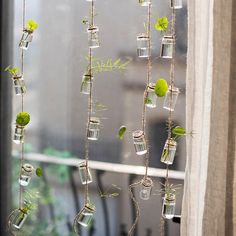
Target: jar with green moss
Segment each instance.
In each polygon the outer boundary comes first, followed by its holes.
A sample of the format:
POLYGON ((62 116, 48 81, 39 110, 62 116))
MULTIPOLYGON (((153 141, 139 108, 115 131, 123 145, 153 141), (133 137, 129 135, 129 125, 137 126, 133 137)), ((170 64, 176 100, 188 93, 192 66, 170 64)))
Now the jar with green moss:
POLYGON ((15 130, 14 132, 13 141, 17 144, 25 143, 24 142, 25 131, 25 127, 30 121, 30 115, 26 112, 21 112, 17 114, 16 121, 15 130))

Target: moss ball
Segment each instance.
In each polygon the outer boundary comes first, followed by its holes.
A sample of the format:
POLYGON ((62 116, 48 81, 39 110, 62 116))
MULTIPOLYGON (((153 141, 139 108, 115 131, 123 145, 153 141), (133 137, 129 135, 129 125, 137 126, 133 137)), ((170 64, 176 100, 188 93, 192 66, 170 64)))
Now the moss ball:
POLYGON ((155 92, 158 97, 164 97, 166 94, 168 90, 168 85, 166 81, 167 80, 160 78, 162 79, 157 80, 155 87, 155 92))
POLYGON ((21 126, 26 126, 30 121, 30 115, 26 112, 22 112, 18 113, 18 114, 16 118, 16 123, 21 126))

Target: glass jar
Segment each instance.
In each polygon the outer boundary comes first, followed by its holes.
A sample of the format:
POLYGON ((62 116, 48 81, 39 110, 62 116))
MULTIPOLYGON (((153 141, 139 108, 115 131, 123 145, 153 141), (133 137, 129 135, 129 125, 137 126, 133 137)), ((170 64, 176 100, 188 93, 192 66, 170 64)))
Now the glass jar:
POLYGON ((155 108, 156 106, 157 97, 155 91, 155 84, 153 83, 149 83, 148 87, 147 88, 147 95, 145 103, 146 106, 150 108, 155 108))
POLYGON ((145 178, 142 180, 140 194, 140 198, 144 200, 148 200, 150 198, 153 185, 153 182, 151 178, 147 177, 148 178, 145 178))
POLYGON ((166 219, 172 219, 174 217, 175 213, 175 209, 176 201, 175 194, 165 194, 164 198, 163 199, 162 212, 162 216, 166 219))
POLYGON ((90 94, 91 82, 92 84, 93 76, 90 74, 84 74, 83 77, 81 85, 81 89, 80 92, 84 94, 90 94))
POLYGON ((22 37, 20 41, 19 46, 21 49, 27 50, 30 42, 32 42, 33 36, 33 32, 26 29, 24 29, 23 32, 22 37))
POLYGON ((166 140, 165 144, 161 157, 161 162, 165 163, 165 164, 169 165, 173 164, 174 159, 176 151, 177 143, 174 139, 170 138, 166 140))
POLYGON ((173 36, 169 35, 170 36, 165 36, 162 38, 161 49, 160 53, 160 57, 169 59, 173 58, 174 42, 175 41, 173 36))
POLYGON ((89 168, 86 168, 86 162, 83 162, 79 164, 79 173, 82 184, 85 185, 87 182, 88 184, 92 182, 92 176, 89 168))
POLYGON ((89 123, 88 127, 87 138, 90 140, 98 140, 99 136, 100 128, 100 119, 96 117, 91 117, 89 123))
POLYGON ((173 85, 171 86, 169 86, 168 91, 165 97, 164 102, 163 108, 171 111, 174 111, 178 97, 178 96, 180 92, 179 93, 179 88, 178 88, 173 85))
POLYGON ((147 153, 147 147, 145 138, 144 133, 143 131, 139 130, 133 132, 133 139, 135 150, 137 155, 143 155, 147 153))
POLYGON ((29 183, 33 174, 34 168, 31 164, 26 163, 26 164, 23 165, 21 169, 21 172, 19 180, 19 184, 22 186, 27 186, 29 183))
POLYGON ((149 6, 151 4, 151 0, 139 0, 139 4, 141 4, 141 6, 149 6))
POLYGON ((14 135, 13 140, 16 144, 24 143, 24 135, 25 131, 24 130, 24 126, 19 126, 21 125, 16 124, 14 135))
POLYGON ((77 217, 77 222, 81 225, 85 227, 88 227, 90 223, 93 218, 93 217, 95 210, 95 206, 91 204, 86 204, 88 205, 85 205, 83 209, 81 211, 77 217))
POLYGON ((182 0, 170 0, 170 4, 171 8, 177 9, 181 9, 182 7, 182 0))
POLYGON ((13 79, 13 83, 15 91, 15 94, 18 95, 22 95, 26 93, 26 88, 25 83, 23 77, 24 76, 15 76, 11 79, 13 79))
POLYGON ((137 37, 137 53, 138 57, 145 58, 149 57, 149 45, 148 47, 149 41, 149 37, 147 35, 143 34, 142 34, 138 36, 137 37))
POLYGON ((98 32, 99 34, 99 28, 96 26, 92 26, 94 27, 91 27, 87 29, 88 35, 88 43, 90 48, 96 48, 100 47, 98 32))
POLYGON ((21 229, 24 224, 26 219, 27 219, 28 213, 28 212, 22 209, 19 209, 15 210, 12 214, 9 219, 9 223, 12 228, 17 230, 21 229))

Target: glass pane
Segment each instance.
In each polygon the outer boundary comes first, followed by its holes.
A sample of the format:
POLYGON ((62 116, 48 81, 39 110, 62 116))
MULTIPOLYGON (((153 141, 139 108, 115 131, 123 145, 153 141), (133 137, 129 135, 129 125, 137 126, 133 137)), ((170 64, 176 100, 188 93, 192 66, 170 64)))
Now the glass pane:
MULTIPOLYGON (((83 159, 85 154, 86 123, 87 119, 87 102, 88 96, 80 93, 81 82, 88 63, 86 58, 88 54, 87 27, 82 22, 88 18, 89 3, 85 1, 69 0, 51 0, 45 1, 35 0, 26 2, 26 19, 33 19, 38 22, 39 28, 35 31, 33 40, 25 54, 25 70, 24 77, 27 87, 24 103, 25 110, 31 114, 31 122, 27 128, 25 149, 30 158, 47 156, 49 162, 51 157, 57 157, 62 159, 75 158, 83 159)), ((139 6, 138 1, 97 0, 95 4, 97 13, 95 19, 101 41, 101 47, 94 50, 94 59, 98 62, 109 63, 120 59, 122 63, 129 62, 124 71, 118 70, 96 73, 94 77, 94 105, 98 110, 105 105, 105 110, 95 112, 102 122, 99 140, 90 144, 90 159, 95 161, 135 165, 143 165, 144 161, 142 156, 137 156, 133 147, 132 132, 141 128, 142 99, 146 81, 146 59, 137 58, 136 36, 144 32, 144 25, 148 8, 139 6), (126 125, 127 131, 122 142, 118 137, 118 132, 121 125, 126 125)), ((33 162, 35 166, 41 165, 44 170, 44 177, 40 178, 34 177, 28 188, 41 192, 40 207, 27 220, 21 235, 52 235, 69 236, 75 214, 83 206, 83 190, 77 169, 63 165, 33 162)), ((93 182, 90 186, 93 200, 97 206, 95 217, 94 227, 82 232, 84 236, 89 235, 108 235, 106 229, 112 236, 125 235, 132 221, 132 205, 128 196, 128 185, 132 176, 113 172, 101 173, 92 169, 93 182), (104 188, 102 192, 103 197, 99 196, 99 174, 104 188), (106 193, 108 187, 112 188, 106 193)), ((185 121, 185 86, 187 23, 187 12, 186 1, 184 1, 184 7, 177 11, 177 33, 176 86, 181 90, 174 114, 175 123, 184 127, 185 121)), ((166 129, 166 120, 169 112, 162 108, 164 99, 157 98, 157 108, 147 110, 147 132, 150 148, 150 167, 165 168, 164 164, 160 162, 160 156, 167 136, 166 129)), ((167 16, 171 18, 171 10, 167 1, 160 0, 153 2, 152 19, 152 53, 153 57, 152 74, 152 83, 161 77, 169 81, 169 60, 160 59, 161 34, 155 30, 154 25, 157 17, 167 16)), ((160 231, 161 207, 162 201, 161 196, 157 194, 160 187, 161 178, 153 178, 155 185, 151 199, 147 201, 140 201, 142 212, 142 218, 139 223, 137 235, 158 235, 160 231)), ((15 1, 15 65, 20 65, 20 51, 17 47, 21 34, 22 1, 15 1)), ((185 139, 179 141, 174 163, 170 168, 177 170, 184 171, 185 163, 185 139)), ((169 220, 165 228, 167 235, 179 235, 179 225, 169 220)), ((18 186, 16 181, 19 167, 19 161, 16 157, 13 162, 14 168, 13 193, 17 192, 18 186)), ((21 101, 19 97, 14 96, 13 103, 13 115, 18 113, 21 108, 21 101)), ((176 213, 181 214, 182 189, 177 197, 176 213)), ((13 144, 13 153, 15 157, 19 156, 19 146, 13 144)), ((181 179, 173 183, 183 183, 181 179)), ((16 204, 18 195, 14 194, 16 204)), ((141 176, 135 176, 136 180, 141 176)), ((136 196, 140 195, 137 190, 136 196)))

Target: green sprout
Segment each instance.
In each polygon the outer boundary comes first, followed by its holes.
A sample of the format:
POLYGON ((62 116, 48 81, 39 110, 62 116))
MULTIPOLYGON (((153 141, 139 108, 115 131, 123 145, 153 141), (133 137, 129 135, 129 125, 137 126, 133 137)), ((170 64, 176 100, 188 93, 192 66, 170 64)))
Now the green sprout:
POLYGON ((192 137, 194 133, 192 132, 194 131, 192 131, 188 133, 185 128, 178 126, 174 126, 176 127, 172 128, 172 134, 174 135, 174 139, 178 139, 176 138, 181 137, 188 135, 190 135, 192 137))
POLYGON ((30 121, 30 115, 26 112, 22 112, 18 113, 18 114, 16 118, 16 123, 21 126, 26 126, 30 121))
POLYGON ((103 198, 111 198, 118 197, 120 193, 119 193, 121 190, 122 189, 118 186, 114 184, 113 183, 111 187, 109 187, 106 191, 105 190, 103 194, 98 186, 98 188, 100 197, 103 198))
MULTIPOLYGON (((107 72, 120 71, 122 72, 126 70, 127 69, 127 65, 130 63, 131 59, 126 60, 128 61, 123 61, 119 58, 113 61, 112 59, 104 59, 93 57, 93 65, 92 70, 94 74, 103 72, 107 72)), ((86 59, 89 63, 89 57, 86 57, 86 59)), ((87 71, 89 71, 89 68, 87 68, 87 71)))
POLYGON ((32 32, 38 28, 38 24, 33 20, 28 20, 27 25, 27 30, 28 30, 32 32))
POLYGON ((152 104, 152 99, 151 99, 147 97, 145 99, 145 104, 152 104))
POLYGON ((15 67, 11 67, 9 64, 9 66, 5 68, 5 71, 9 73, 14 76, 17 76, 19 71, 19 68, 15 67))
POLYGON ((168 90, 168 85, 165 79, 161 78, 158 80, 157 81, 155 85, 155 92, 158 97, 162 97, 165 96, 168 90))
POLYGON ((181 189, 182 184, 181 186, 181 184, 176 184, 178 185, 171 184, 167 182, 167 183, 164 184, 162 183, 159 184, 163 187, 159 190, 158 191, 157 195, 164 194, 166 195, 166 200, 171 200, 174 195, 176 195, 177 191, 177 190, 181 189))
POLYGON ((158 31, 165 32, 167 30, 169 23, 168 18, 166 17, 160 17, 162 18, 157 18, 155 26, 155 29, 158 31))
POLYGON ((118 133, 119 139, 122 140, 127 129, 125 126, 121 126, 118 133))

